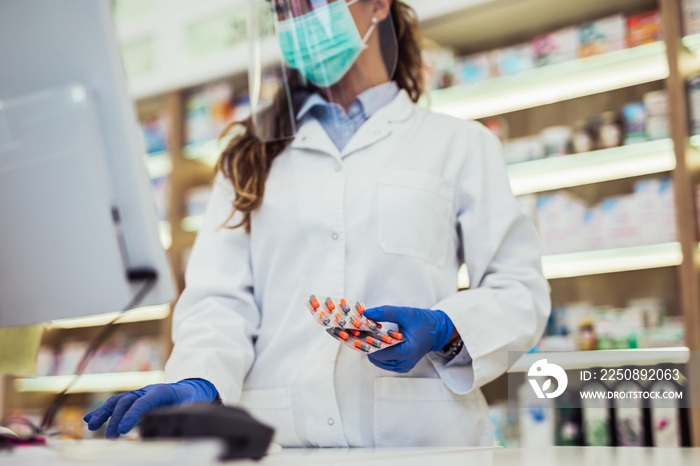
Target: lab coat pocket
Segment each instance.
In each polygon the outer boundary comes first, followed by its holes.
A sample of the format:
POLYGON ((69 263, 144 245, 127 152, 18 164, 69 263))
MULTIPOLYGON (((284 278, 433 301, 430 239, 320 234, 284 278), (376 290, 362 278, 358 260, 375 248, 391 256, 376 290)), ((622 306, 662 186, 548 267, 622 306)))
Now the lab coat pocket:
POLYGON ((301 446, 302 443, 296 433, 294 425, 291 402, 291 396, 287 387, 282 388, 264 389, 254 389, 244 390, 240 399, 239 406, 249 411, 252 416, 275 429, 274 442, 284 446, 301 446))
POLYGON ((491 433, 486 402, 479 390, 473 391, 466 395, 458 395, 449 390, 439 378, 380 377, 375 379, 374 388, 375 405, 374 420, 375 445, 379 447, 474 446, 491 445, 491 433))
POLYGON ((436 175, 412 171, 391 169, 382 171, 379 176, 378 199, 378 239, 380 247, 387 253, 411 255, 438 266, 444 266, 449 248, 450 229, 453 224, 453 184, 436 175))

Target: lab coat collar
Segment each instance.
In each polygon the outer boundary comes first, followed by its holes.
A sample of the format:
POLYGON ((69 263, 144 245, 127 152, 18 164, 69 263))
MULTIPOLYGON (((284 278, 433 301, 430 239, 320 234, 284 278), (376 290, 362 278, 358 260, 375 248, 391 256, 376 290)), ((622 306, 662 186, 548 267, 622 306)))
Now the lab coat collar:
POLYGON ((390 122, 398 122, 407 120, 413 113, 415 105, 411 100, 406 91, 402 88, 395 98, 387 105, 376 112, 374 116, 378 118, 383 118, 390 122))
POLYGON ((316 119, 307 115, 303 120, 297 135, 291 144, 292 148, 317 151, 331 155, 336 158, 341 159, 355 152, 373 144, 391 134, 391 123, 405 121, 413 114, 415 104, 411 100, 405 90, 401 90, 393 100, 384 107, 380 109, 363 124, 342 151, 338 150, 316 119))

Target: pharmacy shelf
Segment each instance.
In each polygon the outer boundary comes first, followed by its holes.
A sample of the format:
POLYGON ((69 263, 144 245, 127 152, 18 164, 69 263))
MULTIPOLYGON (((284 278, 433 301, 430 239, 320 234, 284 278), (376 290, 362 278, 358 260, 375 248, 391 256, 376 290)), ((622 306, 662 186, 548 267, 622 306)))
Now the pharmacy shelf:
POLYGON ((79 318, 64 319, 51 321, 48 325, 48 328, 66 329, 92 327, 101 326, 108 324, 117 317, 121 315, 117 323, 128 323, 161 320, 169 316, 170 312, 170 304, 144 307, 133 309, 123 313, 111 313, 79 318))
POLYGON ((687 49, 694 54, 700 58, 700 34, 694 34, 692 35, 686 36, 682 38, 682 43, 685 47, 687 49))
POLYGON ((191 144, 184 147, 183 152, 183 156, 187 159, 200 161, 212 166, 215 165, 221 152, 224 148, 218 140, 215 139, 201 143, 191 144))
POLYGON ((519 195, 569 187, 670 171, 676 168, 676 162, 673 144, 670 138, 608 149, 513 164, 507 167, 513 193, 519 195))
POLYGON ((189 216, 182 219, 180 226, 181 230, 185 232, 195 233, 199 231, 203 223, 204 219, 204 215, 196 215, 194 216, 189 216))
POLYGON ((515 76, 499 77, 471 85, 464 85, 433 91, 422 102, 438 112, 466 119, 477 119, 525 109, 664 79, 669 76, 668 65, 665 53, 665 43, 657 42, 641 46, 559 64, 534 69, 515 76))
POLYGON ((145 164, 150 178, 153 179, 169 175, 172 170, 172 163, 170 155, 167 151, 158 152, 147 154, 144 159, 145 164))
POLYGON ((684 364, 690 360, 690 350, 686 347, 672 347, 668 348, 649 348, 599 351, 588 351, 527 353, 518 359, 508 372, 528 372, 531 366, 537 361, 550 357, 552 361, 566 370, 577 370, 601 367, 620 367, 628 365, 637 365, 654 366, 660 364, 684 364))
POLYGON ((677 266, 682 263, 683 256, 679 242, 668 243, 633 247, 543 256, 542 261, 543 272, 546 278, 551 279, 565 278, 619 272, 677 266))
POLYGON ((689 144, 695 148, 700 150, 700 135, 694 135, 689 138, 689 144))
POLYGON ((641 4, 646 3, 649 9, 653 8, 648 0, 589 0, 577 2, 567 2, 564 9, 562 0, 529 0, 523 1, 503 0, 409 0, 410 4, 415 7, 421 22, 421 31, 424 37, 444 46, 449 46, 460 51, 469 51, 490 49, 532 37, 539 33, 544 33, 557 30, 564 25, 579 25, 593 19, 602 18, 618 12, 630 13, 639 10, 641 4))
POLYGON ((448 16, 474 8, 493 1, 494 0, 442 0, 438 2, 433 0, 410 0, 406 2, 414 8, 420 21, 425 22, 448 16))
POLYGON ((200 161, 213 167, 217 162, 221 153, 226 147, 232 138, 231 132, 222 137, 202 142, 188 144, 183 149, 183 156, 187 159, 200 161))
MULTIPOLYGON (((680 265, 682 258, 680 243, 666 243, 653 245, 595 251, 573 253, 543 256, 542 261, 543 273, 547 279, 567 278, 590 275, 674 266, 680 265)), ((467 289, 470 285, 467 267, 463 264, 458 271, 458 289, 467 289)), ((700 242, 697 247, 700 252, 700 242)))
POLYGON ((165 250, 169 250, 172 245, 172 231, 170 222, 163 220, 158 223, 159 237, 161 244, 165 250))
POLYGON ((470 288, 470 281, 466 264, 462 264, 458 270, 458 290, 462 290, 470 288))
MULTIPOLYGON (((102 374, 87 374, 80 377, 68 393, 93 393, 127 391, 137 389, 146 385, 163 382, 163 371, 146 371, 141 372, 106 373, 102 374)), ((26 393, 30 392, 51 393, 60 393, 74 380, 74 375, 50 376, 32 378, 23 378, 14 380, 14 387, 17 392, 26 393)))

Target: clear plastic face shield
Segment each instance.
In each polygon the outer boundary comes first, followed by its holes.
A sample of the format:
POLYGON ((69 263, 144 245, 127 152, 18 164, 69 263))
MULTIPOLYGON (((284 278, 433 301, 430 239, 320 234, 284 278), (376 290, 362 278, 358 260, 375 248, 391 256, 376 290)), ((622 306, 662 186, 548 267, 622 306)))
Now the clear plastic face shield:
MULTIPOLYGON (((398 53, 397 39, 390 11, 392 0, 250 0, 248 29, 250 49, 249 86, 252 122, 256 136, 265 142, 287 140, 295 135, 301 120, 311 109, 305 102, 316 93, 334 109, 324 114, 325 121, 335 121, 340 124, 338 109, 345 109, 365 90, 384 84, 392 79, 396 68, 398 53)), ((376 101, 380 96, 373 95, 376 101)))

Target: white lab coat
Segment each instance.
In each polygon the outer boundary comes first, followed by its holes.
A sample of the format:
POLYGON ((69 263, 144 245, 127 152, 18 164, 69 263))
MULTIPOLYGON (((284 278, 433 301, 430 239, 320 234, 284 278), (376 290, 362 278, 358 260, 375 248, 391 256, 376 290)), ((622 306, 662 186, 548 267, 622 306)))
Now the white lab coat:
POLYGON ((498 140, 480 124, 437 114, 413 104, 403 90, 391 103, 377 111, 357 132, 343 150, 339 152, 318 122, 310 117, 303 121, 294 142, 273 161, 262 206, 252 217, 252 230, 218 228, 230 213, 233 193, 229 182, 218 176, 186 273, 186 287, 174 311, 173 330, 174 349, 165 369, 165 382, 200 377, 213 382, 225 404, 239 404, 276 429, 276 441, 286 446, 443 446, 490 445, 492 441, 487 406, 479 387, 508 370, 508 351, 527 351, 541 335, 550 311, 548 286, 541 272, 539 245, 533 225, 518 207, 510 189, 498 140), (371 364, 366 356, 340 345, 313 320, 301 297, 309 293, 363 300, 366 306, 399 305, 444 310, 452 320, 472 358, 471 365, 450 365, 436 353, 427 355, 407 375, 384 371, 371 364), (467 263, 472 289, 457 293, 457 269, 463 261, 467 263))

